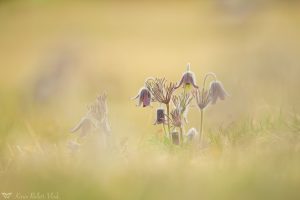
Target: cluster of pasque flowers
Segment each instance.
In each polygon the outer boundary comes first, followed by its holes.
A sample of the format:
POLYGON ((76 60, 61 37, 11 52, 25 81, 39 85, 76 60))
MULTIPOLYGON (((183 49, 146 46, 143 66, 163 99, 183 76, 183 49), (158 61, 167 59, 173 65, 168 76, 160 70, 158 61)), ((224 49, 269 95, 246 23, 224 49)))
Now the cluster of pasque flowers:
POLYGON ((168 82, 165 78, 147 78, 144 85, 140 90, 138 94, 134 99, 138 100, 137 106, 145 107, 150 106, 152 102, 157 102, 159 105, 156 111, 156 116, 155 125, 162 124, 166 138, 169 138, 175 144, 183 143, 186 141, 191 141, 198 136, 200 141, 202 136, 204 110, 211 104, 215 104, 219 100, 224 100, 228 95, 223 86, 214 73, 209 73, 205 75, 202 87, 200 89, 196 82, 195 74, 190 69, 190 64, 188 64, 187 69, 183 74, 179 83, 168 82), (187 118, 189 108, 194 98, 201 113, 200 130, 199 134, 195 128, 192 128, 184 135, 184 125, 188 123, 187 118), (208 88, 206 87, 206 83, 209 77, 213 78, 208 88), (183 90, 178 92, 176 91, 182 86, 183 90), (167 126, 167 131, 165 127, 165 126, 167 126))

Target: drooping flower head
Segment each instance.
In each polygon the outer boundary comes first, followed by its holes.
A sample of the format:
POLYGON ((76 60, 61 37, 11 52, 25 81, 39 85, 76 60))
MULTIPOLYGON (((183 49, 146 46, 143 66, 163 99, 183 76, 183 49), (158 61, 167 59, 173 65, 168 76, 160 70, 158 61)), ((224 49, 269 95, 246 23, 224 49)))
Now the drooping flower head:
POLYGON ((134 98, 132 99, 138 99, 138 104, 137 106, 147 107, 148 106, 151 104, 151 94, 147 87, 142 87, 144 88, 141 88, 137 96, 134 98))
POLYGON ((189 89, 191 86, 195 88, 198 88, 197 84, 196 86, 196 81, 195 74, 191 71, 190 70, 190 64, 188 63, 187 67, 187 71, 183 73, 182 77, 179 83, 175 88, 176 89, 182 86, 183 86, 183 88, 189 89))
POLYGON ((218 99, 223 100, 225 100, 226 96, 228 96, 228 95, 223 86, 221 82, 219 81, 214 81, 212 82, 211 82, 209 91, 209 95, 211 99, 211 103, 214 104, 216 103, 218 99))

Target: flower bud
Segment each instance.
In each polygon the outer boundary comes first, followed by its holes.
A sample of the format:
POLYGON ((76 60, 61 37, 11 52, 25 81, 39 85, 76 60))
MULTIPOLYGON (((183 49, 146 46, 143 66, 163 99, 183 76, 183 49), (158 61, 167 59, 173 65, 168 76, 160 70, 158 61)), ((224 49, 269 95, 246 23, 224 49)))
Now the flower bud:
POLYGON ((158 108, 156 114, 156 120, 155 124, 161 124, 165 123, 165 113, 163 108, 158 108))
POLYGON ((199 134, 195 128, 190 128, 192 129, 189 129, 186 135, 187 137, 187 141, 190 142, 194 140, 194 138, 199 136, 199 134))

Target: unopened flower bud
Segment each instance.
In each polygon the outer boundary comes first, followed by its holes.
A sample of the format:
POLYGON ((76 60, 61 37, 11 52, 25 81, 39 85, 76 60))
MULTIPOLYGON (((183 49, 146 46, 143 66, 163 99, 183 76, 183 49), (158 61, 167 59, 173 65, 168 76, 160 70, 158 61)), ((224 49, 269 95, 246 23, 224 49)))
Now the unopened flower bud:
POLYGON ((165 113, 163 108, 158 108, 156 114, 156 120, 155 124, 161 124, 165 123, 165 113))
POLYGON ((199 134, 195 128, 190 128, 192 129, 189 129, 186 135, 187 137, 187 141, 190 142, 194 140, 196 136, 197 138, 199 135, 199 134))

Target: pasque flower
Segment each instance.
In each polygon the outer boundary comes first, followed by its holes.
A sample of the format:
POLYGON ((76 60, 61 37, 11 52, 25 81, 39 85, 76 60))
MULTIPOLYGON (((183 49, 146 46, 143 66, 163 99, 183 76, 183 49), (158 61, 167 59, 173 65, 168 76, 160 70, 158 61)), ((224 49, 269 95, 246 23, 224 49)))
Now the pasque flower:
POLYGON ((223 86, 214 73, 209 73, 205 74, 201 89, 197 86, 195 74, 190 69, 190 64, 188 64, 187 69, 183 74, 180 80, 177 84, 168 81, 164 78, 148 78, 145 82, 145 86, 141 89, 139 93, 134 99, 138 99, 138 105, 144 107, 149 106, 151 102, 156 102, 160 104, 158 109, 156 111, 156 119, 154 124, 162 124, 166 136, 175 144, 183 144, 183 141, 191 142, 196 136, 201 143, 203 135, 204 114, 205 110, 209 105, 214 104, 219 100, 224 100, 228 95, 223 86), (187 115, 191 102, 194 97, 201 114, 199 132, 199 134, 195 128, 190 129, 187 134, 184 134, 185 130, 185 126, 187 123, 187 115), (213 78, 213 80, 208 88, 206 84, 209 78, 213 78), (183 87, 183 90, 178 94, 177 88, 183 87), (168 133, 165 128, 166 124, 168 128, 168 133), (195 88, 190 92, 191 87, 195 88), (165 108, 161 105, 165 105, 165 108))
POLYGON ((225 100, 226 96, 228 96, 228 95, 223 86, 221 82, 219 81, 214 81, 212 82, 211 82, 209 91, 209 95, 211 99, 211 103, 214 104, 216 103, 218 99, 223 100, 225 100))
POLYGON ((187 67, 187 71, 183 73, 182 77, 179 83, 175 88, 176 89, 182 86, 185 88, 189 88, 191 86, 195 87, 193 88, 198 88, 198 86, 196 84, 196 79, 194 74, 191 70, 190 72, 190 64, 188 63, 187 67))
POLYGON ((146 87, 142 87, 144 88, 141 88, 137 96, 132 99, 138 99, 138 106, 146 107, 150 105, 151 103, 151 94, 148 88, 146 87))
POLYGON ((203 126, 204 110, 210 103, 213 104, 215 104, 218 99, 224 100, 227 95, 227 94, 221 82, 216 80, 218 79, 214 73, 207 73, 204 78, 202 89, 201 93, 198 89, 196 92, 194 92, 195 99, 196 97, 197 104, 200 109, 201 114, 200 123, 200 138, 199 136, 200 141, 203 139, 201 139, 203 136, 203 126), (212 76, 213 80, 210 85, 208 92, 205 87, 207 79, 212 76))

